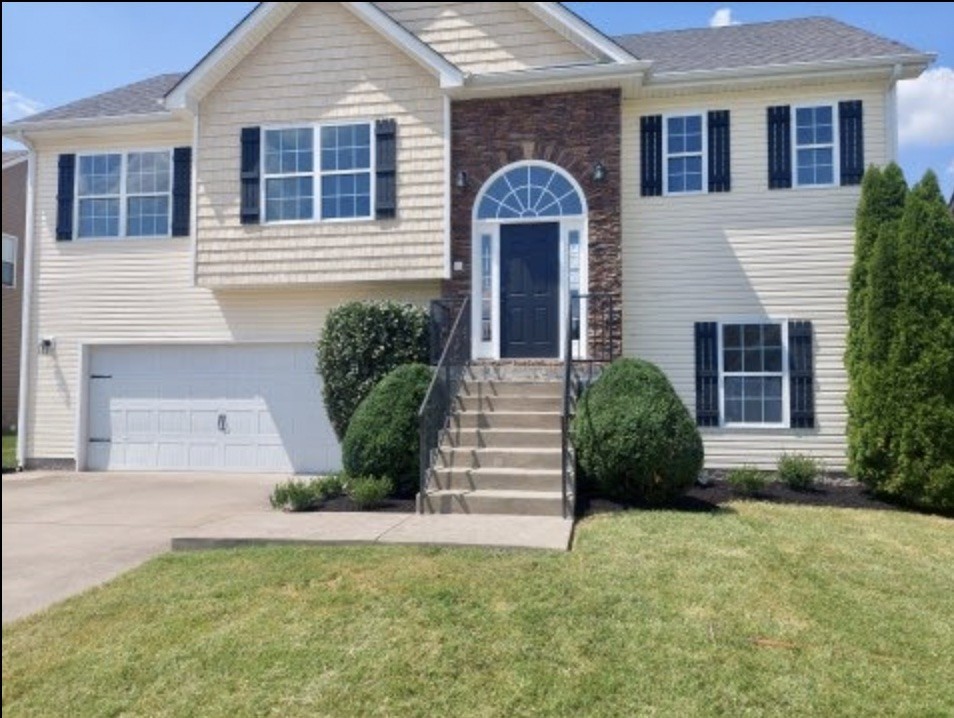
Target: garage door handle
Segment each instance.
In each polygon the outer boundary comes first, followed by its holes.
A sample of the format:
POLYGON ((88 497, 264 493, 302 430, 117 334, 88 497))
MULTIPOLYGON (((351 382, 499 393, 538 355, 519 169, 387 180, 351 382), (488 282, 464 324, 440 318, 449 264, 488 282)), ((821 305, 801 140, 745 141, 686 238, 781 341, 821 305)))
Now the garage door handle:
POLYGON ((227 432, 227 418, 226 414, 218 414, 218 430, 223 433, 227 432))

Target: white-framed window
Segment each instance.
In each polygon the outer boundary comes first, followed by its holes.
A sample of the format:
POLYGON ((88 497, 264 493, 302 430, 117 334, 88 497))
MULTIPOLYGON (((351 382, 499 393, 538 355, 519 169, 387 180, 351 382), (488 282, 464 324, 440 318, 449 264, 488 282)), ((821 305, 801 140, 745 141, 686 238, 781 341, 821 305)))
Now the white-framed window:
POLYGON ((2 234, 2 286, 12 288, 16 286, 17 241, 12 235, 2 234))
POLYGON ((362 122, 326 124, 293 127, 267 128, 263 129, 263 173, 262 194, 266 223, 313 221, 353 221, 373 218, 374 167, 374 151, 372 123, 362 122))
POLYGON ((723 426, 744 427, 786 427, 788 414, 787 321, 723 321, 719 327, 719 351, 721 414, 723 426))
POLYGON ((837 184, 837 136, 835 125, 837 114, 835 104, 820 104, 808 106, 798 106, 794 108, 793 137, 793 155, 794 178, 796 186, 831 186, 837 184))
POLYGON ((75 235, 77 239, 98 239, 128 237, 168 237, 170 233, 172 178, 172 160, 171 149, 135 151, 78 155, 76 171, 75 235))
POLYGON ((665 194, 688 194, 705 192, 707 183, 706 132, 706 113, 689 113, 664 116, 664 162, 665 194))

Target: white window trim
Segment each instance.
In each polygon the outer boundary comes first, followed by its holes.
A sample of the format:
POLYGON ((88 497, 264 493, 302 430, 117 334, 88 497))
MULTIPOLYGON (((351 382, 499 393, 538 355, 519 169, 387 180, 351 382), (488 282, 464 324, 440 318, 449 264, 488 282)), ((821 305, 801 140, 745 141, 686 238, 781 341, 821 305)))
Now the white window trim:
POLYGON ((793 105, 791 109, 791 119, 790 123, 791 145, 792 188, 807 189, 830 188, 840 186, 840 160, 841 156, 840 139, 840 122, 838 102, 827 100, 793 105), (830 107, 832 111, 832 143, 797 145, 797 114, 799 109, 815 109, 822 107, 830 107), (798 149, 822 149, 831 147, 833 155, 833 182, 824 184, 801 184, 798 179, 798 149))
POLYGON ((700 110, 687 110, 663 114, 662 118, 663 130, 663 196, 689 196, 707 194, 709 190, 708 184, 708 112, 700 110), (669 153, 669 141, 668 121, 672 118, 691 117, 700 116, 701 122, 702 146, 701 150, 702 168, 702 185, 700 190, 670 191, 669 182, 668 160, 672 158, 693 157, 701 153, 691 152, 669 153))
POLYGON ((74 173, 73 230, 73 240, 81 242, 93 242, 127 240, 133 241, 167 239, 172 237, 174 166, 173 148, 167 147, 154 147, 89 151, 76 154, 76 161, 74 173), (166 193, 139 193, 130 195, 126 192, 128 155, 144 153, 168 152, 170 162, 169 203, 168 232, 160 235, 128 235, 127 218, 128 211, 127 204, 130 197, 155 197, 166 193), (80 161, 81 157, 94 157, 104 155, 121 155, 120 172, 120 195, 109 194, 103 195, 85 195, 81 197, 79 193, 80 161), (79 210, 80 200, 97 199, 115 199, 118 198, 120 203, 119 222, 119 234, 112 236, 101 236, 81 237, 79 232, 80 228, 80 217, 79 210))
POLYGON ((264 125, 260 128, 260 165, 261 169, 260 200, 261 224, 273 226, 304 224, 319 224, 356 223, 376 221, 376 141, 374 120, 356 119, 316 123, 291 123, 264 125), (366 170, 321 170, 321 129, 327 127, 363 125, 369 126, 370 164, 368 170, 370 177, 370 213, 366 216, 337 218, 326 218, 322 216, 321 195, 321 178, 325 176, 360 173, 366 170), (311 129, 313 134, 313 166, 311 173, 266 174, 265 169, 265 134, 268 130, 311 129), (268 220, 266 205, 266 179, 304 177, 313 177, 313 218, 286 220, 268 220))
MULTIPOLYGON (((718 321, 717 336, 718 358, 719 424, 721 428, 730 430, 741 429, 773 430, 790 428, 790 395, 788 318, 757 316, 726 317, 718 321), (779 324, 781 328, 782 348, 782 421, 774 423, 727 422, 725 410, 725 383, 723 333, 724 326, 741 324, 779 324)), ((730 375, 746 377, 753 376, 777 377, 779 372, 743 372, 730 375)))
MULTIPOLYGON (((11 246, 11 259, 9 260, 12 265, 13 270, 12 275, 12 280, 10 284, 3 283, 3 287, 11 289, 16 289, 17 285, 18 255, 18 237, 4 233, 2 236, 2 242, 4 246, 11 246)), ((2 261, 6 263, 7 259, 2 261)))

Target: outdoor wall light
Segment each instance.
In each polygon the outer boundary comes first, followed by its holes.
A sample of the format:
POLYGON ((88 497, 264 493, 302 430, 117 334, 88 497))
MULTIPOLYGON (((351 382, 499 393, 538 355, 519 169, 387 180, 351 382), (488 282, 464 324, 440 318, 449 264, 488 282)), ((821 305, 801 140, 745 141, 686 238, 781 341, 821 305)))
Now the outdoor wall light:
POLYGON ((51 337, 43 337, 39 342, 39 353, 42 355, 48 355, 52 354, 55 348, 55 339, 51 337))
POLYGON ((605 166, 601 161, 597 161, 594 166, 592 172, 592 179, 596 182, 602 182, 606 179, 607 171, 605 166))
POLYGON ((455 180, 455 184, 457 188, 462 189, 466 188, 469 184, 469 181, 467 172, 463 170, 459 170, 456 175, 455 180))

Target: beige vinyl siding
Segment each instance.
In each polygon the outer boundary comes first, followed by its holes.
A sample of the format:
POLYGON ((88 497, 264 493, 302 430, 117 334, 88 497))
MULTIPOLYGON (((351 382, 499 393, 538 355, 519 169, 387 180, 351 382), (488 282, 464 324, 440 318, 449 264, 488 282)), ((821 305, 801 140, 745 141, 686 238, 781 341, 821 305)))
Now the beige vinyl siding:
POLYGON ((199 284, 210 287, 255 286, 360 281, 428 280, 442 278, 445 270, 444 157, 444 104, 437 78, 337 3, 323 4, 303 3, 250 53, 200 104, 198 168, 198 239, 197 274, 199 284), (240 132, 246 126, 311 124, 326 121, 368 121, 382 118, 397 119, 398 218, 386 221, 367 220, 242 226, 240 222, 240 132))
POLYGON ((384 2, 377 5, 462 70, 471 73, 486 73, 523 70, 533 68, 594 62, 592 57, 549 27, 517 3, 509 2, 420 3, 384 2))
POLYGON ((739 429, 703 429, 707 467, 732 467, 746 462, 771 468, 782 450, 809 452, 836 470, 845 468, 845 373, 843 367, 847 279, 852 259, 854 214, 859 187, 811 188, 768 191, 767 183, 766 107, 773 105, 863 99, 866 164, 886 161, 885 94, 883 84, 847 84, 697 95, 674 98, 640 98, 625 100, 623 116, 623 220, 624 350, 654 362, 664 369, 685 402, 694 411, 694 323, 738 317, 765 317, 812 320, 815 333, 815 376, 816 426, 815 430, 739 429), (731 193, 644 198, 639 196, 639 117, 646 114, 730 109, 732 189, 731 193))
MULTIPOLYGON (((55 337, 55 353, 45 357, 31 350, 31 382, 27 458, 75 458, 77 408, 80 397, 79 348, 82 343, 162 343, 309 342, 316 340, 327 310, 350 299, 385 298, 421 303, 439 295, 438 282, 331 284, 320 287, 224 290, 216 291, 192 286, 191 238, 156 240, 55 241, 57 165, 59 151, 86 151, 73 145, 69 147, 41 146, 38 158, 36 213, 35 295, 32 308, 33 328, 30 346, 35 347, 40 337, 55 337)), ((91 145, 89 150, 190 144, 189 130, 174 134, 143 131, 140 140, 91 145)))

